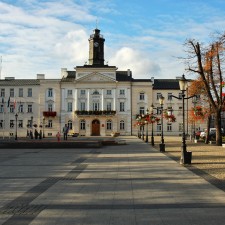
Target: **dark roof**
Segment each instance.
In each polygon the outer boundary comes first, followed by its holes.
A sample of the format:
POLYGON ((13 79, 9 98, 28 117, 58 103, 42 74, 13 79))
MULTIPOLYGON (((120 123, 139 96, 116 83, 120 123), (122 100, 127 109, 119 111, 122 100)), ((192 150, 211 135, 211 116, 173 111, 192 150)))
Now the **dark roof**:
POLYGON ((76 78, 76 71, 67 71, 68 75, 67 78, 76 78))
POLYGON ((154 80, 153 89, 169 90, 167 89, 175 90, 180 89, 179 86, 179 80, 175 79, 156 79, 154 80))
POLYGON ((132 82, 152 82, 152 80, 150 79, 132 79, 132 82))
POLYGON ((76 68, 116 68, 116 66, 101 65, 100 65, 86 65, 82 66, 76 66, 76 68))
POLYGON ((128 76, 128 72, 126 71, 116 71, 116 80, 119 81, 131 81, 132 79, 132 73, 130 70, 130 76, 128 76))
POLYGON ((0 86, 21 86, 30 85, 28 86, 33 85, 40 85, 40 80, 36 79, 7 79, 3 80, 0 80, 0 86))

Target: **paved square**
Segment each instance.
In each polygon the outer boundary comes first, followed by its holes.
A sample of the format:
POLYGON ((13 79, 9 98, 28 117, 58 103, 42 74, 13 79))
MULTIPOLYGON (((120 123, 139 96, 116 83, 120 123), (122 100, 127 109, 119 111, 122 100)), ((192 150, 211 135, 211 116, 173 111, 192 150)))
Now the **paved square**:
POLYGON ((105 146, 95 149, 88 148, 64 149, 0 149, 0 224, 13 225, 19 224, 24 225, 28 224, 33 225, 69 225, 73 224, 84 225, 178 225, 225 225, 225 193, 190 171, 135 137, 123 137, 128 145, 105 146))

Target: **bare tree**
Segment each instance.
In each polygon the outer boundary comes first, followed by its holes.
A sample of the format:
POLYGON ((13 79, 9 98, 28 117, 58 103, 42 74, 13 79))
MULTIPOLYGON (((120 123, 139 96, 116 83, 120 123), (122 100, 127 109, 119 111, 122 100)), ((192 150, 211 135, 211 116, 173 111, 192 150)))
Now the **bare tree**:
POLYGON ((223 72, 224 62, 224 55, 225 51, 224 44, 225 36, 223 35, 217 38, 217 40, 205 47, 197 41, 193 40, 188 40, 186 44, 188 49, 189 56, 187 60, 188 66, 187 70, 193 73, 196 73, 202 82, 203 86, 204 93, 207 97, 207 100, 209 104, 211 112, 215 116, 216 138, 216 145, 222 145, 221 124, 221 115, 222 109, 224 105, 224 98, 222 94, 222 85, 224 78, 223 72))

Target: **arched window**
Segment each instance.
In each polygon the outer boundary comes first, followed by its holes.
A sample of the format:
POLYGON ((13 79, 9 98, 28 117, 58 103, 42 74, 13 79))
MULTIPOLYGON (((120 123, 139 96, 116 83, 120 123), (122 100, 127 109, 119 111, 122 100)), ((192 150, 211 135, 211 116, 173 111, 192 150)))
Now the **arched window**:
POLYGON ((86 124, 85 120, 81 120, 80 123, 80 130, 85 130, 86 128, 86 124))
POLYGON ((106 123, 106 129, 108 130, 112 130, 112 121, 111 120, 107 120, 106 123))
POLYGON ((120 130, 124 130, 125 128, 125 124, 124 120, 121 120, 120 123, 120 130))
POLYGON ((71 130, 72 130, 72 121, 70 119, 68 122, 68 129, 71 130))

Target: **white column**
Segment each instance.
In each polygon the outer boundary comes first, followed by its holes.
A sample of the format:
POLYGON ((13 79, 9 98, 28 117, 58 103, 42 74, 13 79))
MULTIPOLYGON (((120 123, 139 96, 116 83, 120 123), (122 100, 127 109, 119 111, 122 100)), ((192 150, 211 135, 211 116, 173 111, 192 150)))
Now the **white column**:
POLYGON ((127 96, 126 94, 127 98, 126 105, 126 110, 130 111, 131 110, 130 99, 130 88, 128 88, 127 91, 127 96))
POLYGON ((101 110, 103 111, 104 109, 104 89, 102 89, 102 106, 101 104, 102 108, 101 110))
POLYGON ((74 97, 75 101, 74 99, 75 105, 74 103, 75 111, 78 110, 78 91, 79 90, 75 89, 75 99, 74 97))
POLYGON ((112 95, 113 93, 113 110, 116 110, 116 89, 113 89, 112 93, 113 91, 112 95))
POLYGON ((61 107, 62 111, 65 111, 65 90, 63 87, 61 90, 62 101, 61 105, 62 103, 61 107))
POLYGON ((90 89, 87 89, 87 111, 91 110, 90 109, 90 89))

